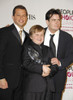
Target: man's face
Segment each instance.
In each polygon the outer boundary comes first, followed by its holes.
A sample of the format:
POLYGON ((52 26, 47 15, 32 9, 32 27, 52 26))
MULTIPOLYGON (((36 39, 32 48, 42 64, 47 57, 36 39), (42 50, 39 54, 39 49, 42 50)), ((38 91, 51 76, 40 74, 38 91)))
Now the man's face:
POLYGON ((19 8, 15 10, 15 12, 14 16, 12 16, 14 23, 22 29, 25 25, 27 21, 28 17, 27 19, 26 11, 23 9, 19 9, 19 8))
POLYGON ((60 18, 58 14, 54 14, 49 20, 50 21, 47 20, 46 22, 50 31, 50 32, 55 33, 58 29, 59 31, 60 25, 61 27, 61 22, 60 18))

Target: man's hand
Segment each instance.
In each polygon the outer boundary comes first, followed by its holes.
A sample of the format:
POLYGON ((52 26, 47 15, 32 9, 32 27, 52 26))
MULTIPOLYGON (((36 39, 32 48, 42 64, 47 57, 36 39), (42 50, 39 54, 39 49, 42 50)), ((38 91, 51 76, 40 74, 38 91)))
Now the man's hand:
POLYGON ((43 65, 43 71, 42 76, 45 77, 49 75, 51 70, 49 67, 51 65, 43 65))
POLYGON ((60 61, 56 58, 52 58, 51 61, 52 65, 58 64, 56 65, 60 66, 61 65, 60 61))
POLYGON ((0 88, 3 89, 7 89, 8 88, 8 84, 5 78, 1 79, 0 80, 0 88))

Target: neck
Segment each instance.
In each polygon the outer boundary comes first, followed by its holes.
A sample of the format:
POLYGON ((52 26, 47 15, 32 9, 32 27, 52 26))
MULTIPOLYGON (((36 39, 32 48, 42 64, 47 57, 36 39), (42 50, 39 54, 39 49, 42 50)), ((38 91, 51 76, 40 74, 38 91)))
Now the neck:
POLYGON ((52 30, 48 28, 51 33, 54 34, 56 34, 54 33, 58 30, 52 30))
POLYGON ((18 26, 22 31, 24 27, 21 27, 18 26))

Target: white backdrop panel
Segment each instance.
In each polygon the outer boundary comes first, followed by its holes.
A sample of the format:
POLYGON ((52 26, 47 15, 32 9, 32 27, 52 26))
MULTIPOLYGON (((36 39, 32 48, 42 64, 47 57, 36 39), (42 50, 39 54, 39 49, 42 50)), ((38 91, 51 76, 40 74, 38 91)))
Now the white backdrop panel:
MULTIPOLYGON (((45 14, 49 9, 53 8, 57 8, 62 9, 62 13, 64 18, 63 17, 62 23, 62 27, 63 25, 62 29, 68 32, 73 36, 73 0, 0 0, 0 27, 3 27, 7 25, 8 24, 9 24, 13 23, 12 18, 12 12, 13 8, 17 5, 21 5, 19 4, 23 5, 27 8, 29 15, 27 25, 26 24, 25 29, 28 33, 30 28, 30 27, 35 24, 39 24, 43 26, 44 27, 46 27, 45 18, 45 14)), ((72 69, 68 70, 69 73, 67 74, 68 78, 67 76, 67 81, 65 90, 62 100, 73 100, 73 70, 72 69), (70 75, 72 76, 69 76, 70 75)))

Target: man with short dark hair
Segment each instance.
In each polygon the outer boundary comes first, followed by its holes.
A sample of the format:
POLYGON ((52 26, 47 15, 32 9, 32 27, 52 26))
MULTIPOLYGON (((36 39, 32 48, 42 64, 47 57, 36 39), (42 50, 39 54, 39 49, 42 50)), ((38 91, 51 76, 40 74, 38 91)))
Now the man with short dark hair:
POLYGON ((21 73, 22 75, 21 71, 22 73, 21 68, 21 56, 23 45, 25 42, 29 40, 29 36, 28 35, 24 30, 24 26, 26 25, 28 17, 28 15, 27 11, 25 7, 21 5, 16 6, 13 10, 13 16, 12 16, 14 23, 8 27, 1 28, 0 31, 0 100, 21 100, 21 88, 22 76, 21 73))
POLYGON ((66 71, 67 73, 66 67, 68 67, 73 61, 73 40, 71 35, 66 32, 65 32, 61 30, 60 31, 61 23, 61 17, 62 19, 61 13, 59 9, 50 9, 46 14, 45 20, 46 19, 47 26, 46 30, 45 35, 44 45, 46 45, 50 47, 51 51, 54 51, 51 53, 55 54, 52 56, 55 57, 51 59, 51 63, 53 64, 57 64, 59 66, 59 70, 58 72, 53 78, 56 90, 55 94, 54 92, 53 95, 53 100, 61 100, 62 92, 64 89, 65 84, 66 80, 66 71))

